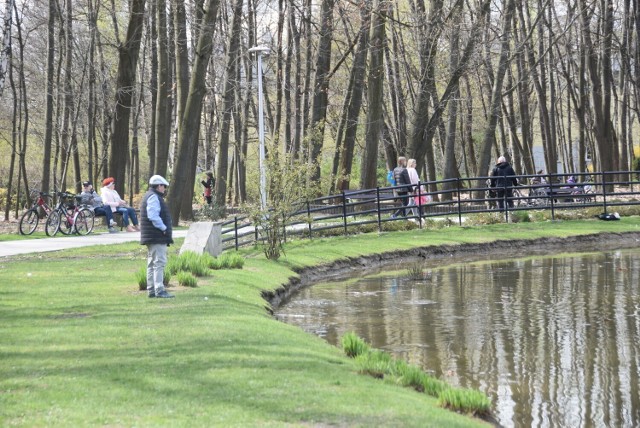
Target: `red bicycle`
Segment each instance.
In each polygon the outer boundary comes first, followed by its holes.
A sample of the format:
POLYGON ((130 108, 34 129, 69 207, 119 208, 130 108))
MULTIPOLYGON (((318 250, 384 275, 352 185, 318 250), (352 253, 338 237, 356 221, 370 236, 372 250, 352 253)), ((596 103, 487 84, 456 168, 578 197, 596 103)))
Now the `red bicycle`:
POLYGON ((52 197, 48 193, 42 192, 37 192, 38 196, 31 208, 28 209, 22 216, 19 223, 19 233, 23 235, 31 235, 36 229, 41 218, 47 218, 53 210, 46 201, 52 197))
POLYGON ((76 233, 80 235, 86 235, 92 232, 94 225, 94 212, 80 202, 81 197, 76 195, 64 192, 60 192, 56 194, 59 198, 57 206, 49 215, 45 227, 45 231, 48 236, 55 236, 59 231, 66 235, 70 235, 72 233, 76 233))

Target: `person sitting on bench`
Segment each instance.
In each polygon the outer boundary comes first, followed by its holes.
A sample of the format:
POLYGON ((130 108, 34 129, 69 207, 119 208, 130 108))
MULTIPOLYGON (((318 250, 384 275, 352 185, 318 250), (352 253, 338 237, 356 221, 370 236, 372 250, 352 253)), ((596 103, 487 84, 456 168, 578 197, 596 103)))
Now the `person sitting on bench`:
POLYGON ((115 233, 118 231, 114 228, 117 224, 113 218, 113 214, 110 208, 103 205, 102 199, 94 189, 91 181, 86 181, 82 183, 83 187, 83 191, 81 194, 81 203, 86 205, 93 211, 95 216, 100 216, 104 215, 107 221, 109 233, 115 233))
POLYGON ((115 189, 115 179, 112 177, 108 177, 103 180, 103 187, 101 190, 101 194, 104 204, 111 207, 112 212, 118 212, 122 214, 122 222, 128 232, 140 231, 136 214, 135 209, 129 206, 125 201, 120 198, 119 194, 115 189), (133 224, 134 225, 129 224, 129 218, 133 224))

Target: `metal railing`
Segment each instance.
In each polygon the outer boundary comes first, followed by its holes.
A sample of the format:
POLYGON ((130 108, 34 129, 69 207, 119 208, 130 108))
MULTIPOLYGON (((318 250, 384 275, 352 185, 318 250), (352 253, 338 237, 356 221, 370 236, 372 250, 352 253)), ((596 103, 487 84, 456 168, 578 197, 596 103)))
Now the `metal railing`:
MULTIPOLYGON (((516 176, 520 184, 515 187, 490 187, 490 177, 459 178, 420 183, 415 194, 401 194, 407 186, 379 187, 373 189, 351 190, 301 203, 283 224, 283 236, 300 236, 311 238, 320 233, 335 229, 335 234, 348 234, 361 227, 374 225, 380 233, 384 223, 389 222, 441 217, 456 218, 458 224, 462 224, 466 216, 482 213, 499 213, 507 221, 514 212, 528 210, 549 210, 554 221, 558 211, 591 208, 599 208, 605 213, 616 207, 635 205, 640 205, 640 182, 635 171, 606 172, 516 176), (432 202, 424 203, 413 196, 429 195, 432 202), (418 204, 410 205, 413 200, 418 200, 418 204), (422 189, 438 189, 434 191, 426 191, 422 189)), ((260 230, 247 216, 236 216, 222 223, 223 249, 235 249, 261 241, 260 230)), ((419 228, 423 227, 423 221, 417 221, 419 228)))

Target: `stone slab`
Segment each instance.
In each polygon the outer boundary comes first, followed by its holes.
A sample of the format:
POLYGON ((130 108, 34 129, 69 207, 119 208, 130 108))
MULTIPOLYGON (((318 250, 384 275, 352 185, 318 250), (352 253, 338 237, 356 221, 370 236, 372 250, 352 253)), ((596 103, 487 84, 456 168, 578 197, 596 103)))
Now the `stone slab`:
POLYGON ((221 236, 222 228, 222 223, 218 222, 196 222, 191 224, 188 231, 183 244, 180 250, 180 254, 186 251, 192 251, 198 254, 208 253, 215 257, 221 254, 222 250, 222 240, 221 236))

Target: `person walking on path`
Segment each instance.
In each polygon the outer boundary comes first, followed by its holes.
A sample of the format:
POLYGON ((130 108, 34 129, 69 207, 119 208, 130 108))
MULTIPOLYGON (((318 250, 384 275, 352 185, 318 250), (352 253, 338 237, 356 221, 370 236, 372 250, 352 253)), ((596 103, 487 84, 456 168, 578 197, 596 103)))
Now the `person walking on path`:
POLYGON ((147 290, 149 298, 173 298, 174 296, 166 291, 164 285, 164 271, 167 261, 167 247, 173 243, 172 234, 172 223, 169 210, 164 200, 164 196, 169 184, 161 175, 153 175, 149 180, 149 188, 142 200, 140 209, 141 221, 141 232, 140 243, 148 247, 147 266, 147 290))
POLYGON ((405 208, 409 202, 408 194, 410 189, 411 181, 408 172, 406 168, 407 164, 407 159, 403 156, 399 156, 397 162, 397 167, 393 171, 394 178, 397 186, 403 186, 394 190, 398 199, 400 200, 401 206, 391 217, 395 218, 401 215, 406 218, 406 210, 405 208))
POLYGON ((416 159, 409 159, 407 165, 407 171, 410 181, 413 186, 412 192, 410 193, 414 196, 411 199, 409 205, 412 207, 408 210, 414 214, 412 215, 418 215, 422 216, 422 206, 426 201, 426 197, 422 200, 422 196, 426 196, 424 186, 420 187, 420 179, 418 173, 416 169, 417 163, 416 159))
POLYGON ((207 179, 206 180, 202 180, 201 183, 204 187, 204 191, 203 195, 206 201, 207 205, 211 205, 212 201, 212 192, 215 185, 215 179, 212 172, 206 172, 207 179))
POLYGON ((519 184, 514 170, 511 165, 507 162, 505 156, 500 156, 497 160, 496 166, 492 169, 490 186, 496 189, 498 207, 503 210, 504 206, 504 199, 506 194, 509 208, 514 208, 513 195, 513 188, 519 184))

